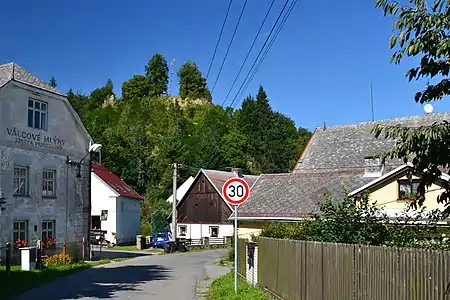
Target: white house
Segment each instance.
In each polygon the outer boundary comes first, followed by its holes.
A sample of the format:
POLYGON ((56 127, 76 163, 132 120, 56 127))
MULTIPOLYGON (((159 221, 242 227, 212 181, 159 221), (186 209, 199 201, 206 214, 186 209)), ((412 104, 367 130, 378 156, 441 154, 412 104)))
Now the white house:
POLYGON ((231 206, 223 199, 221 190, 225 182, 229 179, 235 177, 242 177, 251 187, 259 176, 247 175, 243 175, 236 171, 228 172, 222 171, 201 169, 191 183, 186 184, 187 189, 183 194, 177 205, 177 237, 182 238, 195 240, 207 237, 212 241, 220 242, 220 240, 226 237, 231 237, 233 234, 233 223, 228 220, 232 212, 231 206))
POLYGON ((92 186, 91 195, 92 206, 91 207, 92 229, 100 229, 106 231, 105 239, 114 244, 122 244, 136 242, 136 236, 140 231, 140 205, 143 198, 128 185, 117 175, 109 170, 101 164, 92 164, 91 181, 92 186))
POLYGON ((11 242, 18 240, 25 240, 34 245, 37 240, 47 237, 55 238, 61 242, 57 245, 62 247, 62 241, 66 240, 73 253, 80 253, 83 238, 88 234, 89 207, 88 178, 89 170, 86 166, 89 162, 89 150, 92 140, 74 109, 64 95, 15 63, 0 65, 0 195, 6 202, 3 206, 4 210, 0 218, 0 243, 11 242), (81 165, 81 177, 77 177, 77 165, 81 165))
MULTIPOLYGON (((177 188, 177 192, 176 196, 177 200, 177 203, 182 199, 194 181, 194 177, 191 176, 177 188)), ((166 199, 166 202, 172 203, 173 201, 173 193, 171 196, 166 199)))

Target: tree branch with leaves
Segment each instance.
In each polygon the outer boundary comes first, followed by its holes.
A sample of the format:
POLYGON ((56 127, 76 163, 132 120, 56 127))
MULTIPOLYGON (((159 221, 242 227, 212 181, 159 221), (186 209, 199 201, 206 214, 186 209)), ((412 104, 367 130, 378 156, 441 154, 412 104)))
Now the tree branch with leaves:
MULTIPOLYGON (((450 0, 435 0, 432 6, 426 0, 410 0, 407 6, 396 1, 386 0, 377 0, 376 7, 383 9, 385 16, 389 15, 397 19, 394 24, 394 34, 390 39, 390 48, 394 50, 391 59, 391 63, 399 64, 405 57, 420 58, 418 65, 409 69, 405 74, 409 81, 427 78, 428 82, 423 90, 416 92, 414 101, 421 104, 441 100, 446 96, 450 95, 450 81, 448 77, 450 69, 450 0), (435 83, 429 83, 432 79, 435 83)), ((378 124, 372 130, 376 137, 382 136, 395 139, 396 143, 394 147, 383 156, 383 161, 396 158, 402 159, 404 162, 411 161, 414 166, 414 173, 419 174, 420 180, 418 191, 419 196, 414 205, 422 206, 425 196, 426 188, 439 179, 440 175, 450 167, 450 124, 444 120, 442 122, 414 128, 410 128, 400 125, 385 126, 378 124)), ((450 194, 448 183, 444 183, 445 191, 436 199, 440 203, 445 203, 447 207, 446 212, 450 212, 449 202, 450 194)))

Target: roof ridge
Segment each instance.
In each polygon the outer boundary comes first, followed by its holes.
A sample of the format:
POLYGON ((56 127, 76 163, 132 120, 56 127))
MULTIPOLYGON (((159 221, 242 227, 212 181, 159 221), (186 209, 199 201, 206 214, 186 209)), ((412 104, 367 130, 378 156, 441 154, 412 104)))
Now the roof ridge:
MULTIPOLYGON (((229 174, 231 175, 236 173, 229 171, 218 170, 206 169, 202 168, 201 170, 206 171, 204 172, 209 172, 222 173, 229 174)), ((257 177, 260 175, 246 174, 242 174, 242 176, 246 176, 247 177, 252 176, 257 177)))
MULTIPOLYGON (((386 122, 391 121, 389 122, 399 121, 428 118, 433 116, 444 115, 448 115, 450 118, 450 112, 435 112, 437 113, 423 114, 419 114, 410 116, 400 117, 389 118, 371 121, 366 121, 357 123, 353 123, 337 125, 327 125, 325 126, 326 129, 330 128, 347 127, 361 125, 365 125, 374 124, 382 122, 386 122)), ((317 129, 322 129, 325 127, 319 127, 314 128, 317 129)))

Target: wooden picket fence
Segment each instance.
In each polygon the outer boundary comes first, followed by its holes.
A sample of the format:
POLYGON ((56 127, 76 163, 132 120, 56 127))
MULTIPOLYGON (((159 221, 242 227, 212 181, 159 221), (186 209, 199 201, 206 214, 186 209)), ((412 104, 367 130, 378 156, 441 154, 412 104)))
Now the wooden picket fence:
POLYGON ((246 239, 239 239, 238 242, 238 273, 245 278, 246 274, 246 239))
POLYGON ((420 249, 402 249, 386 247, 310 242, 264 238, 260 238, 258 243, 259 255, 258 281, 260 285, 286 300, 297 300, 312 299, 316 300, 335 299, 419 300, 450 299, 450 252, 432 251, 420 249))

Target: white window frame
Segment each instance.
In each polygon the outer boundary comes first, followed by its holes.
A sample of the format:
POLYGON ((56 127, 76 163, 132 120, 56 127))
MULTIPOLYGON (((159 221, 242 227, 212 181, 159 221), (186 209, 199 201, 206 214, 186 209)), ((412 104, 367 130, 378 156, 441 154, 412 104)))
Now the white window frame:
POLYGON ((28 196, 29 194, 29 174, 29 170, 27 166, 18 165, 14 165, 13 172, 13 194, 15 195, 24 196, 28 196), (25 175, 21 174, 21 171, 24 171, 25 175))
POLYGON ((379 157, 366 157, 365 160, 365 172, 364 177, 378 177, 382 176, 382 174, 384 167, 382 163, 381 162, 381 158, 379 157))
POLYGON ((13 234, 14 242, 17 240, 24 240, 28 242, 28 221, 26 220, 17 220, 13 222, 13 234), (21 234, 25 235, 24 236, 24 238, 21 238, 21 234), (20 226, 23 225, 25 226, 20 226), (23 227, 25 228, 20 228, 23 227), (16 237, 17 234, 17 239, 16 237))
POLYGON ((43 169, 42 178, 42 196, 45 197, 56 197, 56 170, 48 169, 43 169), (49 188, 51 185, 52 189, 49 188))
POLYGON ((179 233, 179 236, 186 236, 187 234, 187 226, 185 225, 179 225, 178 227, 179 231, 178 229, 179 233), (184 230, 184 234, 183 232, 184 230))
POLYGON ((48 126, 48 104, 47 102, 31 98, 28 99, 27 112, 27 117, 28 127, 35 128, 33 129, 47 130, 48 126), (36 123, 36 118, 38 115, 38 119, 36 123), (31 121, 30 118, 30 114, 31 116, 31 121))
POLYGON ((219 226, 211 226, 209 227, 210 237, 219 237, 219 226), (213 236, 213 229, 217 229, 217 236, 213 236))
POLYGON ((41 224, 41 236, 43 241, 44 241, 46 237, 50 237, 53 239, 55 239, 55 224, 56 224, 55 220, 43 220, 41 224), (51 228, 49 228, 49 225, 51 225, 51 228))
POLYGON ((100 221, 106 221, 108 218, 108 210, 101 210, 100 221))

